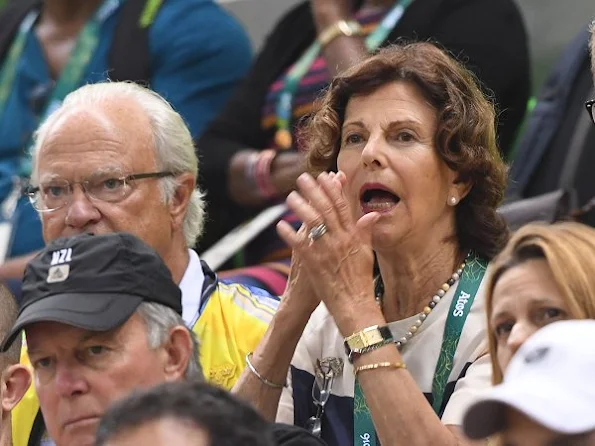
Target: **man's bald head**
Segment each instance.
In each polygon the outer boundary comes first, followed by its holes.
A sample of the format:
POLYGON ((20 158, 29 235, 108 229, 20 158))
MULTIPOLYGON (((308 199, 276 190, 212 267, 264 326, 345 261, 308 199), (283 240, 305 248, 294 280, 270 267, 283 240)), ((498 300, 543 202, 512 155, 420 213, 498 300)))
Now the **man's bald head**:
MULTIPOLYGON (((0 284, 0 339, 4 339, 5 335, 9 332, 16 320, 18 312, 18 306, 13 296, 5 286, 0 284)), ((0 373, 9 366, 18 363, 20 359, 21 341, 20 343, 20 336, 13 344, 9 350, 5 353, 0 353, 0 373)))

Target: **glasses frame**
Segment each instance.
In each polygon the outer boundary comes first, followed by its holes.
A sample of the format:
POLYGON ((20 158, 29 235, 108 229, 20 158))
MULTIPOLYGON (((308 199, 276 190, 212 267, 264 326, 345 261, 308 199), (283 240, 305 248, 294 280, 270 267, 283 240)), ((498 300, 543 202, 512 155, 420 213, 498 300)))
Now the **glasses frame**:
POLYGON ((594 108, 595 103, 595 99, 591 99, 591 100, 586 101, 584 105, 588 113, 590 118, 595 125, 595 117, 593 113, 594 111, 593 106, 594 108))
MULTIPOLYGON (((177 175, 170 171, 157 171, 159 172, 154 172, 134 174, 127 175, 113 178, 113 179, 126 182, 125 183, 137 180, 153 178, 158 179, 177 175)), ((26 185, 23 189, 23 194, 28 197, 33 207, 39 212, 50 212, 58 210, 70 203, 66 199, 62 206, 50 209, 38 209, 33 202, 35 202, 34 195, 41 191, 39 186, 26 185)), ((72 194, 73 185, 80 184, 86 196, 90 199, 97 201, 102 201, 88 194, 85 184, 87 180, 83 181, 75 182, 68 182, 72 194)), ((125 199, 124 195, 121 199, 125 199)))

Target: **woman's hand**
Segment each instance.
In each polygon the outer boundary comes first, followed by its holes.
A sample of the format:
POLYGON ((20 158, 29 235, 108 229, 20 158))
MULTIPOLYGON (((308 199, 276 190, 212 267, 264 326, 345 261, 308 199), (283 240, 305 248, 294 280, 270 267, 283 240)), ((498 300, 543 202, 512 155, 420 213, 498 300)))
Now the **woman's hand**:
MULTIPOLYGON (((281 299, 281 308, 287 308, 291 307, 291 313, 297 317, 304 316, 307 320, 320 303, 320 298, 312 284, 310 278, 305 270, 303 262, 298 252, 293 250, 289 275, 285 291, 281 299)), ((296 234, 300 234, 300 236, 306 236, 309 230, 305 224, 302 225, 296 234)))
POLYGON ((350 208, 342 190, 343 173, 335 174, 322 173, 316 182, 309 174, 300 175, 297 182, 300 192, 292 192, 287 199, 287 204, 304 223, 304 227, 297 233, 288 223, 281 221, 277 227, 279 234, 299 258, 313 290, 325 304, 345 336, 351 334, 359 322, 382 317, 374 298, 373 273, 374 256, 371 245, 371 229, 379 217, 377 213, 366 214, 356 221, 351 214, 350 208), (328 232, 314 240, 309 234, 311 230, 322 224, 326 226, 328 232))

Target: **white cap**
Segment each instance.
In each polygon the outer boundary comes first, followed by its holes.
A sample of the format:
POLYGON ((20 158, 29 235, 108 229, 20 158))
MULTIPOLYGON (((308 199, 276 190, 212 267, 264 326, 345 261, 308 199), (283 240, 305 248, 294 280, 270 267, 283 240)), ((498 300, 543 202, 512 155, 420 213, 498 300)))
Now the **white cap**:
POLYGON ((595 320, 572 320, 553 323, 538 331, 526 341, 512 359, 506 371, 503 383, 492 388, 468 409, 464 417, 463 428, 467 436, 472 439, 485 438, 505 429, 506 412, 508 408, 513 408, 551 430, 564 434, 577 434, 595 430, 595 320))

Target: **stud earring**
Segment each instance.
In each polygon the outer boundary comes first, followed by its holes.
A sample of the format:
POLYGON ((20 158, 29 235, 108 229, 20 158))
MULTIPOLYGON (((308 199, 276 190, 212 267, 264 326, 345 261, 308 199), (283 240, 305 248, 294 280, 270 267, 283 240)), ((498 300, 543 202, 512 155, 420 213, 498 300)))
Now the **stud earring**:
POLYGON ((455 206, 456 205, 458 201, 456 197, 452 196, 449 199, 449 203, 451 206, 455 206))

